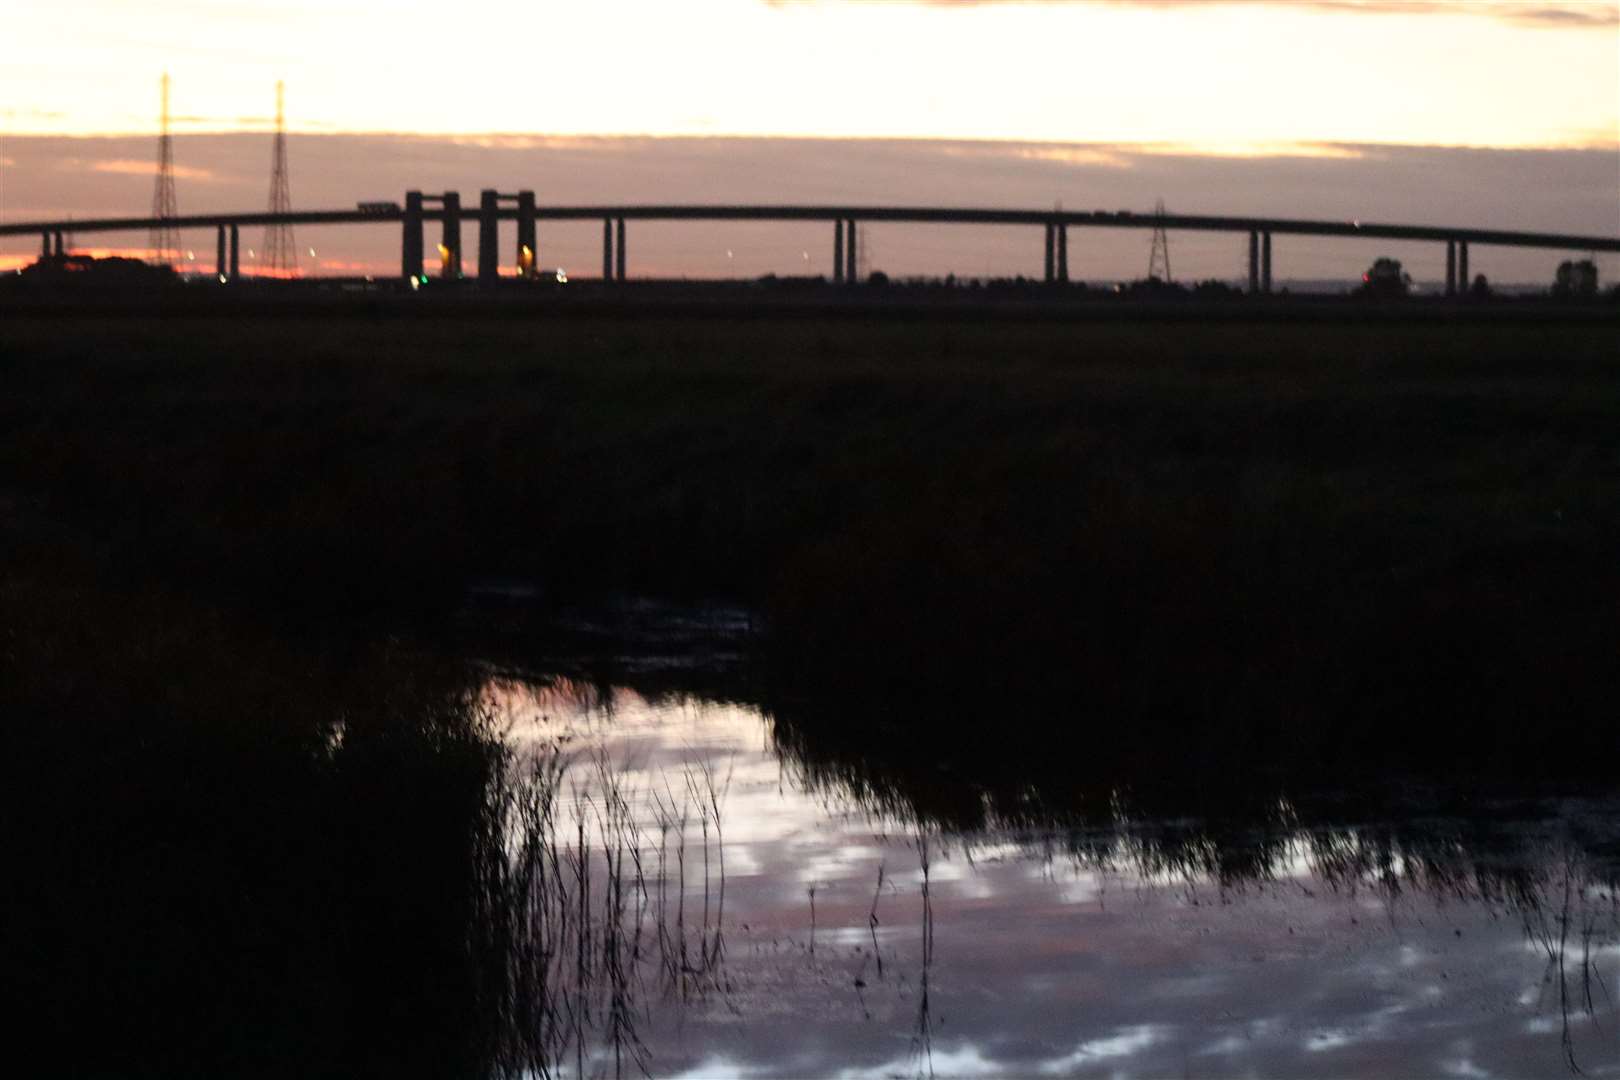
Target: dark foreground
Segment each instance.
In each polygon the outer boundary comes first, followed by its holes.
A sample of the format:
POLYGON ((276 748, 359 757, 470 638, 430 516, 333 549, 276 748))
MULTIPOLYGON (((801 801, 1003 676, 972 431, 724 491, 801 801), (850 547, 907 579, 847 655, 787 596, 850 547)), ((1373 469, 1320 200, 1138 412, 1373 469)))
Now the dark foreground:
MULTIPOLYGON (((627 940, 596 934, 572 973, 606 995, 584 1008, 552 971, 558 941, 580 948, 553 910, 586 888, 543 765, 517 751, 487 701, 489 664, 763 707, 775 747, 818 789, 926 830, 1044 829, 1077 855, 1105 856, 1121 818, 1149 823, 1151 866, 1191 868, 1225 883, 1275 878, 1290 836, 1317 837, 1328 856, 1357 822, 1357 867, 1426 866, 1442 891, 1462 882, 1532 913, 1558 906, 1535 836, 1507 855, 1489 820, 1503 801, 1603 797, 1612 781, 1620 596, 1620 404, 1611 325, 954 324, 820 320, 138 319, 8 319, 0 328, 0 480, 7 846, 18 873, 4 932, 10 985, 41 1044, 87 1075, 278 1073, 314 1060, 352 1071, 451 1074, 560 1069, 554 1037, 588 1012, 626 1047, 627 940), (640 594, 747 612, 696 657, 635 627, 634 608, 583 647, 556 617, 640 594), (540 838, 513 863, 509 836, 540 838)), ((608 890, 629 906, 590 925, 625 926, 653 871, 611 861, 635 829, 599 794, 608 890)), ((1563 826, 1583 898, 1609 887, 1616 850, 1608 829, 1563 826)), ((718 971, 714 945, 673 961, 667 925, 653 939, 672 984, 718 971)))

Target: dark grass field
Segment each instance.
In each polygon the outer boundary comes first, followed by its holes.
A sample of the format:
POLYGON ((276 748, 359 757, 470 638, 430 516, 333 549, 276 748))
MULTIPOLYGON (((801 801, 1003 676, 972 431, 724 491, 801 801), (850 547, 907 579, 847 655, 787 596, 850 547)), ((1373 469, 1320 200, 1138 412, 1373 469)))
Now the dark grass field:
POLYGON ((904 727, 977 724, 988 710, 1025 702, 1044 741, 1061 730, 1066 751, 1164 755, 1166 742, 1204 752, 1254 744, 1305 762, 1456 758, 1513 771, 1567 768, 1614 743, 1611 719, 1620 684, 1620 395, 1613 323, 941 323, 850 319, 195 317, 8 318, 0 328, 0 486, 16 518, 85 535, 99 581, 191 598, 286 641, 347 626, 438 628, 473 581, 497 577, 533 582, 559 603, 625 593, 750 604, 766 617, 771 694, 788 703, 854 695, 904 727))
POLYGON ((0 787, 10 885, 1 940, 19 1059, 68 1053, 76 1075, 283 1075, 290 1071, 497 1075, 512 990, 493 819, 507 764, 460 654, 525 647, 468 625, 468 583, 511 579, 539 585, 541 611, 627 594, 753 606, 767 629, 744 676, 712 686, 768 709, 779 749, 816 781, 944 827, 1110 823, 1123 803, 1142 820, 1202 822, 1189 836, 1157 839, 1168 860, 1218 855, 1222 878, 1256 874, 1255 836, 1275 833, 1282 798, 1307 827, 1417 815, 1403 851, 1438 843, 1463 862, 1494 852, 1486 818, 1463 843, 1422 833, 1424 815, 1469 816, 1484 792, 1610 783, 1620 685, 1620 395, 1613 325, 973 323, 784 319, 4 318, 0 326, 0 709, 7 721, 0 787))

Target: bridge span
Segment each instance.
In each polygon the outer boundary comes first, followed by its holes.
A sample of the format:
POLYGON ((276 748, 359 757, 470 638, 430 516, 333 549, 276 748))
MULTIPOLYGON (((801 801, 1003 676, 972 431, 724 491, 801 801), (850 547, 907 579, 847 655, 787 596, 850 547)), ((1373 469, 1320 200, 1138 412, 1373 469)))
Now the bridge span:
POLYGON ((490 284, 500 276, 499 225, 514 220, 518 226, 513 264, 521 277, 538 274, 539 222, 599 220, 603 223, 603 278, 622 281, 627 277, 628 221, 743 221, 822 222, 833 226, 834 282, 855 281, 861 224, 888 223, 1026 226, 1043 229, 1045 281, 1068 281, 1068 237, 1073 228, 1130 228, 1233 233, 1248 236, 1248 291, 1271 292, 1273 235, 1403 240, 1442 243, 1446 250, 1446 294, 1453 295, 1468 282, 1470 245, 1547 249, 1574 252, 1620 252, 1620 238, 1436 225, 1153 213, 863 205, 721 205, 653 204, 557 206, 540 205, 529 189, 509 194, 486 188, 476 207, 463 208, 460 192, 407 192, 403 203, 361 203, 356 209, 185 215, 172 218, 116 218, 0 224, 0 235, 39 235, 43 254, 63 254, 65 234, 147 231, 158 225, 217 229, 217 271, 225 281, 240 276, 239 235, 241 227, 393 224, 401 228, 401 280, 422 280, 425 223, 437 222, 443 230, 437 248, 441 277, 462 277, 462 223, 475 218, 479 229, 478 280, 490 284))

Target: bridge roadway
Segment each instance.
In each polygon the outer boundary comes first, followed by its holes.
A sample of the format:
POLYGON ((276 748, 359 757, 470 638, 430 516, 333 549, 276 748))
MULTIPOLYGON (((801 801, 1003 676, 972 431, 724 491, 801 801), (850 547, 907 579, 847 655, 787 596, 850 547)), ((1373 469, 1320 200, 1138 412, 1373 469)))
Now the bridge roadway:
MULTIPOLYGON (((604 277, 625 279, 627 221, 733 221, 826 222, 835 223, 834 280, 854 280, 858 223, 1042 226, 1045 231, 1045 279, 1067 281, 1067 236, 1069 228, 1153 228, 1250 234, 1249 283, 1251 291, 1271 291, 1271 236, 1292 235, 1441 242, 1447 245, 1447 293, 1468 282, 1468 245, 1549 249, 1573 252, 1620 252, 1620 238, 1433 225, 1156 213, 850 205, 712 205, 660 204, 549 206, 535 204, 529 191, 512 197, 485 190, 482 204, 462 210, 459 196, 426 195, 408 192, 405 206, 368 209, 185 215, 164 222, 177 228, 217 228, 219 235, 219 273, 233 278, 238 270, 237 234, 241 227, 280 225, 309 226, 395 223, 404 225, 402 279, 410 279, 413 259, 420 266, 422 224, 431 221, 444 224, 443 269, 460 274, 462 218, 478 219, 483 240, 491 238, 500 221, 520 221, 518 262, 521 272, 534 273, 533 222, 599 220, 604 222, 604 277)), ((40 235, 44 252, 62 252, 63 234, 152 230, 160 220, 146 217, 89 219, 0 224, 0 235, 40 235)), ((497 272, 493 250, 480 258, 480 279, 493 279, 497 272)))

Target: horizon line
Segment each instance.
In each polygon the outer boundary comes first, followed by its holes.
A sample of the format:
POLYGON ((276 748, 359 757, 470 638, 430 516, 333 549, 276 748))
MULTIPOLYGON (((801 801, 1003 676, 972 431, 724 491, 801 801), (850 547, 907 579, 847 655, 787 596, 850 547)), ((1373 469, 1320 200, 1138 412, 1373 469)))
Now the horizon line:
MULTIPOLYGON (((1339 150, 1443 150, 1511 152, 1620 152, 1620 137, 1540 143, 1508 143, 1377 141, 1339 139, 1125 140, 1044 139, 995 136, 951 136, 887 134, 772 134, 741 132, 675 133, 484 130, 480 131, 404 131, 384 129, 288 128, 285 134, 312 137, 382 137, 405 140, 460 141, 484 139, 610 141, 712 141, 886 143, 1028 147, 1081 147, 1151 155, 1244 158, 1331 156, 1298 152, 1316 149, 1339 150)), ((156 128, 70 132, 0 132, 0 141, 36 139, 101 139, 158 137, 156 128)), ((171 138, 274 135, 273 121, 266 120, 263 127, 203 128, 170 132, 171 138)))

